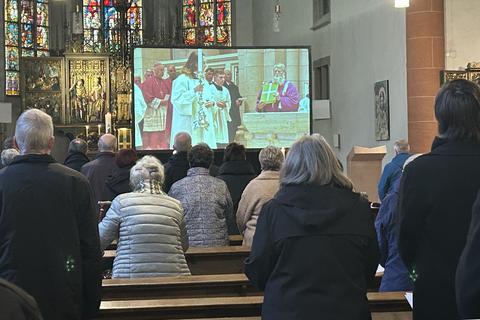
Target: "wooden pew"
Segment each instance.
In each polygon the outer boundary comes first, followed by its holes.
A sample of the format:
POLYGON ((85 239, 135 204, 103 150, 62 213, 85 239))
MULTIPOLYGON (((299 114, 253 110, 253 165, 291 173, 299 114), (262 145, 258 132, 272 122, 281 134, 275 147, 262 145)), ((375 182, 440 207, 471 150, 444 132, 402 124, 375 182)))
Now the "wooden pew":
POLYGON ((151 299, 174 298, 216 297, 260 295, 263 294, 251 285, 247 277, 243 274, 221 274, 217 275, 202 275, 171 277, 164 277, 133 279, 104 279, 102 285, 102 301, 115 300, 132 300, 151 299))
MULTIPOLYGON (((261 312, 261 307, 263 300, 263 296, 247 296, 245 297, 215 297, 193 298, 169 299, 139 300, 102 301, 100 308, 100 312, 99 319, 187 319, 208 318, 212 319, 219 318, 251 317, 260 316, 261 312)), ((410 311, 410 307, 404 297, 404 292, 393 292, 391 293, 369 293, 367 295, 370 307, 371 313, 383 313, 406 312, 410 311)))

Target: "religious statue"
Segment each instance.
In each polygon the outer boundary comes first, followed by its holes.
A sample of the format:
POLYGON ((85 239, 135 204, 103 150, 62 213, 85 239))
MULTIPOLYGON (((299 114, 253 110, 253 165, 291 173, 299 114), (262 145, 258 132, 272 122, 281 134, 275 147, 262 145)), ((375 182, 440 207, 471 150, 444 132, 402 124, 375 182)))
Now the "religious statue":
POLYGON ((86 121, 87 105, 87 94, 84 81, 83 79, 79 79, 72 86, 69 91, 72 94, 71 99, 72 103, 71 116, 72 120, 76 122, 82 122, 86 121))
POLYGON ((91 101, 89 113, 88 118, 88 122, 92 121, 92 117, 97 121, 103 122, 103 115, 105 112, 105 92, 102 85, 100 76, 98 77, 96 82, 92 89, 91 96, 91 101))

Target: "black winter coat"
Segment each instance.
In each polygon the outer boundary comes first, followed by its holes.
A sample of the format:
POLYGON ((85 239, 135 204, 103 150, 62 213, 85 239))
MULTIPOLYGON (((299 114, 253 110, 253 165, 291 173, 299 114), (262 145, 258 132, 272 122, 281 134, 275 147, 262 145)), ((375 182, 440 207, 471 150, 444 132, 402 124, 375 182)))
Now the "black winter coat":
POLYGON ((219 173, 216 177, 224 181, 227 185, 232 199, 233 205, 234 218, 231 222, 229 218, 227 222, 228 232, 229 235, 236 235, 240 234, 238 228, 236 221, 236 214, 241 196, 248 183, 257 176, 253 167, 249 162, 245 160, 239 161, 229 161, 222 163, 219 169, 219 173))
POLYGON ((171 187, 175 182, 184 178, 187 176, 187 172, 190 167, 187 157, 187 152, 179 152, 176 154, 171 156, 167 163, 166 163, 164 167, 165 171, 164 192, 168 194, 171 187))
POLYGON ((330 186, 291 185, 281 187, 275 197, 263 207, 258 220, 250 256, 246 261, 246 274, 255 286, 264 291, 264 300, 262 310, 262 320, 312 320, 316 319, 343 320, 371 319, 367 297, 367 284, 374 277, 378 264, 379 254, 372 214, 368 203, 360 195, 348 190, 330 186))
POLYGON ((106 183, 107 186, 112 193, 114 198, 119 195, 125 193, 131 192, 132 190, 130 186, 130 171, 133 165, 125 167, 119 168, 114 169, 113 173, 107 178, 106 183))
POLYGON ((419 157, 407 166, 403 174, 399 194, 400 229, 399 234, 399 252, 409 271, 415 270, 417 279, 414 284, 414 306, 413 315, 415 320, 424 319, 459 319, 455 299, 455 273, 460 256, 464 247, 471 218, 472 206, 480 186, 480 145, 468 142, 454 142, 436 138, 433 144, 431 152, 419 157))
POLYGON ((0 276, 16 284, 35 298, 45 319, 50 320, 92 318, 98 310, 100 300, 101 278, 101 255, 97 224, 97 215, 93 208, 91 190, 88 182, 83 175, 54 161, 50 155, 18 155, 13 163, 0 171, 0 276))
POLYGON ((2 313, 2 319, 15 320, 43 320, 40 310, 34 298, 23 290, 11 283, 5 280, 0 278, 0 309, 2 313))
POLYGON ((69 154, 65 160, 64 165, 70 168, 79 172, 81 172, 81 168, 82 166, 90 161, 88 157, 84 154, 80 152, 75 152, 70 154, 69 154))

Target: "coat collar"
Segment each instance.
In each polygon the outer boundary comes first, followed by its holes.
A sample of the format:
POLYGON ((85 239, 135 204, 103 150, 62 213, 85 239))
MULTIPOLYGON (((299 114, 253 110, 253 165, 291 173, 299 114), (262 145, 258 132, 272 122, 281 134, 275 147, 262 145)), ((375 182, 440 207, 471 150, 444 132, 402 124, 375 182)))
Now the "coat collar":
POLYGON ((279 180, 280 176, 280 172, 278 171, 264 170, 266 171, 262 171, 257 177, 256 180, 279 180))
POLYGON ((238 160, 236 161, 228 161, 223 163, 220 167, 219 171, 219 175, 254 175, 255 171, 252 166, 248 161, 244 160, 238 160))
POLYGON ((480 143, 477 143, 469 141, 450 141, 444 138, 436 137, 432 144, 432 149, 431 154, 434 155, 480 155, 480 143))
POLYGON ((96 157, 95 158, 95 159, 104 158, 110 158, 115 157, 115 153, 113 152, 102 152, 98 153, 96 157))
POLYGON ((209 175, 209 170, 205 168, 201 167, 192 167, 194 168, 190 168, 187 172, 187 176, 194 176, 205 175, 209 175))
POLYGON ((55 161, 51 155, 45 154, 27 154, 25 155, 19 155, 15 157, 13 161, 10 165, 12 165, 22 163, 55 163, 55 161))

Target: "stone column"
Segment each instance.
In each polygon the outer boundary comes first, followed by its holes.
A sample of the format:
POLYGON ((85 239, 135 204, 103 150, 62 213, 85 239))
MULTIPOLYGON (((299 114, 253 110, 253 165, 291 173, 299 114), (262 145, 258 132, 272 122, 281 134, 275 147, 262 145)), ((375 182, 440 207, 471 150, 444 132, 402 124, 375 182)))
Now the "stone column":
POLYGON ((432 141, 437 132, 437 123, 434 116, 434 98, 440 87, 440 71, 444 69, 445 62, 444 47, 444 7, 443 0, 416 0, 411 2, 411 6, 406 11, 407 89, 408 103, 408 136, 412 152, 421 153, 430 151, 432 141))
POLYGON ((237 84, 243 97, 247 97, 247 101, 243 105, 245 112, 255 112, 256 100, 257 95, 261 88, 261 86, 265 76, 264 72, 262 68, 264 61, 264 49, 255 49, 253 50, 239 50, 239 79, 237 84))
POLYGON ((307 94, 308 94, 309 82, 309 67, 308 50, 301 49, 300 53, 299 54, 299 88, 298 88, 302 98, 307 94))
POLYGON ((299 81, 299 54, 298 49, 286 49, 286 59, 285 63, 286 67, 286 79, 290 81, 296 86, 300 93, 303 91, 299 81))

